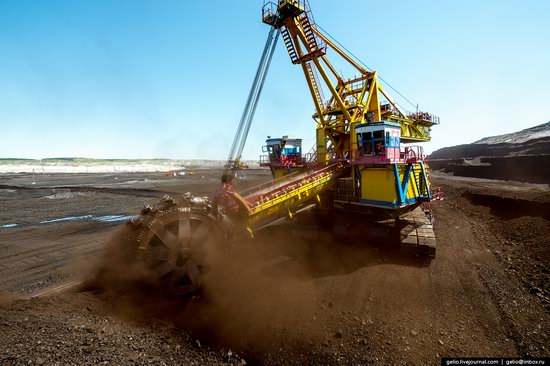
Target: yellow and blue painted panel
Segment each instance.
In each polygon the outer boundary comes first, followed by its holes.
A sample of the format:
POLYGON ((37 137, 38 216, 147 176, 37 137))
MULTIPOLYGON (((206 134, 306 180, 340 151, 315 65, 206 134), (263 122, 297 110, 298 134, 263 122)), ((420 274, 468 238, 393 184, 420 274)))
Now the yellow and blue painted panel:
POLYGON ((392 164, 381 166, 371 166, 362 168, 360 172, 361 176, 361 198, 359 203, 371 206, 386 208, 400 208, 414 204, 430 200, 431 196, 429 189, 429 184, 425 166, 422 162, 411 164, 392 164))

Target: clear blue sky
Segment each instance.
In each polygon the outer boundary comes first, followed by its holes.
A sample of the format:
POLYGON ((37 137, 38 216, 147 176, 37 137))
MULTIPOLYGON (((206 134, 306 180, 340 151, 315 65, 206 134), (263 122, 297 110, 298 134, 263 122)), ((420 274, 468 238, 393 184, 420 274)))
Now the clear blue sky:
MULTIPOLYGON (((35 158, 70 156, 106 158, 226 158, 268 31, 260 19, 261 0, 232 1, 147 0, 0 0, 0 157, 20 157, 35 158)), ((474 141, 485 136, 510 132, 550 121, 550 0, 379 1, 356 0, 344 1, 310 0, 317 22, 413 102, 441 117, 442 124, 435 128, 427 150, 474 141)), ((314 124, 310 118, 314 108, 300 68, 291 64, 283 45, 279 44, 245 151, 245 158, 256 158, 266 137, 287 134, 303 137, 308 148, 313 144, 314 124)))

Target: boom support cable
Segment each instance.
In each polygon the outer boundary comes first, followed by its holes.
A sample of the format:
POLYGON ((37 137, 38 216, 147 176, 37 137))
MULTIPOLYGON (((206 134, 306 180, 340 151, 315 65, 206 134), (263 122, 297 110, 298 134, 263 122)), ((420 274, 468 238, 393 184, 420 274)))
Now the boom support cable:
POLYGON ((272 27, 269 32, 259 65, 246 102, 231 148, 225 168, 225 174, 230 169, 234 170, 238 168, 242 154, 257 107, 259 99, 261 95, 274 53, 280 33, 280 31, 272 27))
MULTIPOLYGON (((325 34, 334 42, 343 49, 350 55, 358 62, 368 70, 372 72, 374 71, 368 66, 359 58, 352 52, 344 46, 336 39, 329 33, 319 25, 317 23, 316 27, 318 28, 325 34)), ((408 103, 415 108, 419 108, 417 103, 416 105, 407 98, 396 89, 388 82, 379 76, 377 77, 383 82, 397 94, 403 98, 408 103)))

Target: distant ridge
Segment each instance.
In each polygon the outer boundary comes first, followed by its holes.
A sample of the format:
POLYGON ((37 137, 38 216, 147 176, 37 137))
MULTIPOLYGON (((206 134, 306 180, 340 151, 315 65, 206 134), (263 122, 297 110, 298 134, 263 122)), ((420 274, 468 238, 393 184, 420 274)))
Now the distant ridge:
MULTIPOLYGON (((223 169, 226 163, 226 160, 184 159, 179 160, 165 159, 103 159, 81 158, 49 158, 37 160, 31 159, 7 158, 0 158, 0 173, 28 173, 32 172, 41 173, 102 173, 125 172, 162 172, 201 168, 210 169, 223 169)), ((258 167, 258 161, 242 161, 252 168, 258 167)))
POLYGON ((221 159, 218 160, 214 159, 210 160, 204 159, 178 159, 156 158, 152 158, 148 159, 144 158, 123 159, 117 158, 107 158, 103 159, 97 158, 69 157, 57 157, 37 159, 27 158, 22 158, 10 157, 4 158, 0 157, 0 161, 7 161, 40 162, 74 162, 78 163, 83 162, 191 162, 202 161, 221 162, 221 159))
POLYGON ((486 144, 509 143, 523 143, 530 140, 537 139, 550 136, 550 120, 549 122, 536 126, 522 130, 517 132, 489 137, 487 137, 472 143, 475 144, 486 144))
POLYGON ((543 124, 512 133, 497 136, 487 137, 473 143, 447 147, 434 151, 429 157, 429 163, 432 170, 439 170, 459 176, 506 180, 546 184, 550 184, 550 121, 543 124))

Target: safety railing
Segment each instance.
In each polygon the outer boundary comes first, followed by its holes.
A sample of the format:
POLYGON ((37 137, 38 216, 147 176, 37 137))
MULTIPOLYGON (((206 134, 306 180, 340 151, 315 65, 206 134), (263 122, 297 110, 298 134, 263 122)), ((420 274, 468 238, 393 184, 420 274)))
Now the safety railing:
POLYGON ((307 0, 279 0, 279 6, 283 6, 286 4, 288 4, 295 7, 303 9, 306 9, 307 4, 307 0))
POLYGON ((251 188, 240 193, 245 199, 251 203, 254 202, 257 197, 263 194, 270 193, 280 189, 283 189, 287 186, 292 185, 305 179, 330 173, 335 170, 342 167, 341 163, 337 163, 318 170, 302 172, 296 172, 274 180, 273 181, 267 182, 251 188))
POLYGON ((394 112, 395 110, 394 106, 393 105, 389 103, 385 103, 380 105, 380 109, 382 113, 389 112, 394 112))
POLYGON ((279 8, 289 6, 308 11, 309 7, 307 0, 280 0, 276 2, 269 0, 264 0, 264 3, 262 7, 262 16, 263 18, 276 16, 278 14, 279 8))
POLYGON ((433 124, 440 124, 440 119, 439 117, 426 112, 407 112, 408 116, 408 118, 412 119, 416 121, 420 121, 429 122, 433 124))
POLYGON ((262 166, 269 166, 271 163, 271 159, 269 155, 260 155, 259 165, 262 166))
POLYGON ((360 147, 351 158, 355 163, 384 164, 401 162, 414 163, 428 160, 422 146, 415 145, 413 146, 407 146, 399 150, 392 148, 387 149, 384 145, 378 148, 379 149, 365 151, 360 147))
POLYGON ((301 166, 304 164, 309 162, 313 157, 308 154, 303 155, 293 154, 288 155, 284 155, 277 159, 268 155, 260 155, 260 159, 259 162, 260 166, 268 166, 278 164, 291 168, 297 166, 301 166))
POLYGON ((309 165, 312 164, 316 163, 317 159, 317 155, 315 152, 311 153, 312 152, 304 154, 303 159, 304 163, 309 165))
POLYGON ((270 1, 264 1, 264 5, 262 7, 262 20, 264 23, 271 24, 275 21, 278 10, 278 4, 274 2, 270 1))
POLYGON ((259 215, 264 219, 276 216, 302 203, 306 200, 313 199, 322 191, 328 188, 334 180, 340 176, 346 169, 345 163, 337 163, 327 169, 319 170, 303 177, 299 177, 282 186, 251 196, 247 196, 246 199, 252 206, 250 213, 252 215, 259 215))
POLYGON ((353 92, 358 92, 362 90, 366 81, 366 79, 355 79, 351 80, 351 79, 347 81, 347 86, 348 94, 350 89, 353 92))
POLYGON ((408 163, 415 163, 419 161, 424 161, 426 160, 426 156, 424 152, 423 148, 424 147, 415 145, 416 146, 407 146, 402 152, 401 150, 401 155, 400 159, 403 160, 408 163))

